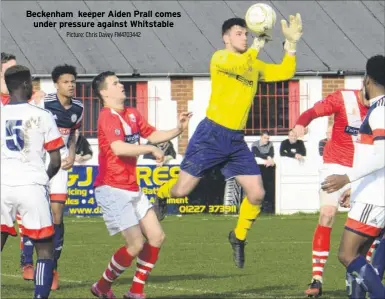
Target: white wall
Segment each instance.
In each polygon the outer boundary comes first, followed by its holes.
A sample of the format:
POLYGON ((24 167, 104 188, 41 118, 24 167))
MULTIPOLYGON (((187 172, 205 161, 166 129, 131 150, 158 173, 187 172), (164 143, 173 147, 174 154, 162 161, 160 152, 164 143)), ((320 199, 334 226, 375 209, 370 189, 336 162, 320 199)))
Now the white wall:
POLYGON ((345 79, 345 88, 348 89, 361 89, 362 85, 363 77, 359 76, 346 76, 345 79))
POLYGON ((50 79, 41 79, 40 82, 40 89, 46 93, 52 93, 56 92, 56 89, 52 80, 50 79))
POLYGON ((190 121, 189 130, 189 139, 191 138, 194 132, 200 121, 204 119, 206 115, 206 110, 208 106, 209 101, 211 92, 211 80, 208 78, 193 78, 193 100, 188 102, 188 107, 189 111, 193 112, 193 116, 190 121))
MULTIPOLYGON (((149 99, 148 110, 148 120, 150 124, 154 125, 157 129, 164 130, 175 128, 177 124, 177 102, 172 100, 171 95, 171 82, 169 78, 162 78, 158 79, 150 79, 148 82, 148 95, 149 99)), ((174 139, 172 142, 175 150, 178 155, 178 140, 174 139)))

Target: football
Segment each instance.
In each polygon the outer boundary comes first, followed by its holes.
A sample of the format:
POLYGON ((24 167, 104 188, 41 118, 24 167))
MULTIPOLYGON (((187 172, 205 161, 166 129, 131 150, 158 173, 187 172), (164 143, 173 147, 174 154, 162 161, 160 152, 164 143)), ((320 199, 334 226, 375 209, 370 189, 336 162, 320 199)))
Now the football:
POLYGON ((275 24, 276 20, 276 14, 273 8, 267 4, 261 3, 256 3, 249 8, 246 13, 245 20, 248 28, 253 32, 260 35, 272 29, 275 24))

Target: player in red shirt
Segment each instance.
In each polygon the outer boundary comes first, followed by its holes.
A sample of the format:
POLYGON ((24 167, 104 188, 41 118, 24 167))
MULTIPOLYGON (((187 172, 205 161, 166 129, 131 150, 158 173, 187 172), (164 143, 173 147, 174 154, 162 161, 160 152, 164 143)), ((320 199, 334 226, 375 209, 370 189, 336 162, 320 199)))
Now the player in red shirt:
MULTIPOLYGON (((299 138, 303 136, 306 128, 312 120, 321 117, 334 115, 334 122, 332 132, 332 136, 325 146, 323 156, 323 166, 320 170, 320 181, 322 182, 329 174, 345 174, 347 169, 351 168, 353 164, 354 150, 354 142, 358 135, 358 131, 368 109, 362 102, 359 90, 354 90, 342 89, 336 91, 317 103, 310 109, 301 114, 294 129, 299 138)), ((310 297, 314 296, 318 297, 322 295, 322 287, 324 267, 329 255, 330 247, 330 239, 332 227, 338 209, 339 199, 348 186, 346 188, 329 194, 324 191, 320 190, 320 213, 319 222, 313 237, 312 254, 312 263, 313 267, 312 276, 312 281, 305 293, 310 297)))
POLYGON ((8 104, 10 100, 9 92, 8 90, 5 82, 4 75, 7 69, 11 67, 16 65, 16 58, 14 55, 3 52, 1 52, 1 75, 0 79, 1 97, 1 102, 2 106, 8 104))
POLYGON ((95 181, 95 196, 98 204, 102 209, 105 222, 110 235, 121 233, 126 244, 116 251, 99 281, 92 285, 91 291, 94 296, 101 298, 115 298, 111 288, 113 282, 126 268, 130 266, 134 258, 137 257, 137 269, 130 289, 123 298, 145 298, 143 291, 144 285, 158 258, 158 254, 164 239, 165 235, 150 202, 137 185, 136 170, 137 156, 152 153, 158 162, 162 162, 165 153, 153 145, 139 145, 140 137, 145 138, 153 144, 164 142, 173 139, 179 135, 187 128, 191 114, 186 112, 180 115, 177 128, 166 131, 159 131, 152 127, 135 108, 125 107, 124 102, 126 98, 124 87, 113 72, 103 72, 93 79, 92 86, 95 93, 102 102, 104 107, 99 114, 98 125, 99 160, 99 172, 95 181))

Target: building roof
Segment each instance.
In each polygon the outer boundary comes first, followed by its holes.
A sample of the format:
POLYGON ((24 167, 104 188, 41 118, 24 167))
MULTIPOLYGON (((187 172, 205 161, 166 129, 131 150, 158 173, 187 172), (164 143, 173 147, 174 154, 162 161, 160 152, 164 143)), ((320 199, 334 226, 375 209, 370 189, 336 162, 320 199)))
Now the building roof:
MULTIPOLYGON (((257 1, 250 1, 2 1, 1 18, 1 51, 15 53, 19 63, 29 66, 34 74, 49 74, 55 65, 66 63, 76 66, 80 74, 94 74, 107 70, 112 70, 120 74, 137 72, 141 74, 167 73, 174 74, 207 74, 209 70, 209 62, 214 51, 223 47, 221 36, 221 26, 224 20, 236 16, 243 17, 248 7, 257 1), (132 12, 136 10, 144 11, 180 12, 182 17, 166 18, 175 23, 173 28, 70 28, 33 28, 33 22, 48 20, 45 18, 26 18, 26 10, 51 12, 49 11, 74 12, 74 18, 47 18, 52 21, 98 21, 102 22, 131 20, 127 18, 113 18, 103 17, 94 19, 77 17, 77 11, 107 12, 113 10, 132 12), (66 32, 88 32, 141 31, 141 37, 99 38, 84 38, 68 37, 66 32)), ((342 71, 359 72, 364 70, 366 59, 375 54, 385 54, 385 1, 260 1, 272 5, 277 14, 277 23, 273 32, 273 40, 266 45, 259 58, 265 62, 280 63, 283 53, 282 45, 283 37, 280 26, 280 19, 298 11, 302 15, 304 33, 297 50, 298 59, 297 70, 301 72, 313 72, 342 71)))

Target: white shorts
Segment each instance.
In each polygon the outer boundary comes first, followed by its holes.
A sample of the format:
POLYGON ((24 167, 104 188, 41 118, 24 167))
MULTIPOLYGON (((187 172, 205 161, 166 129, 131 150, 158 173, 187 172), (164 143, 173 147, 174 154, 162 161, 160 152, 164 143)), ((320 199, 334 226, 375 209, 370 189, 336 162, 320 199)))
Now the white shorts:
POLYGON ((47 189, 45 186, 39 185, 13 186, 1 185, 1 232, 6 232, 12 235, 16 235, 14 224, 17 212, 20 216, 23 224, 23 234, 35 240, 51 237, 54 233, 54 229, 53 224, 47 189))
POLYGON ((348 214, 348 218, 345 224, 345 228, 358 234, 366 236, 375 237, 379 236, 381 232, 385 225, 385 206, 378 206, 364 203, 360 202, 353 202, 348 214))
MULTIPOLYGON (((339 201, 341 197, 344 192, 345 191, 350 188, 350 184, 349 184, 344 186, 344 187, 337 191, 332 193, 327 193, 321 189, 320 190, 320 206, 331 206, 338 207, 339 205, 339 201)), ((351 168, 337 164, 323 164, 319 171, 319 173, 320 185, 325 179, 327 177, 334 174, 341 175, 347 174, 348 172, 351 168)))
POLYGON ((134 192, 104 185, 99 187, 95 188, 95 198, 98 205, 102 208, 103 217, 110 235, 114 235, 126 229, 139 224, 139 222, 147 213, 147 212, 152 206, 146 195, 141 192, 134 192))
POLYGON ((57 174, 50 180, 49 185, 49 191, 51 202, 57 202, 65 204, 64 203, 66 202, 68 195, 67 196, 68 182, 68 171, 64 170, 60 168, 57 174))

